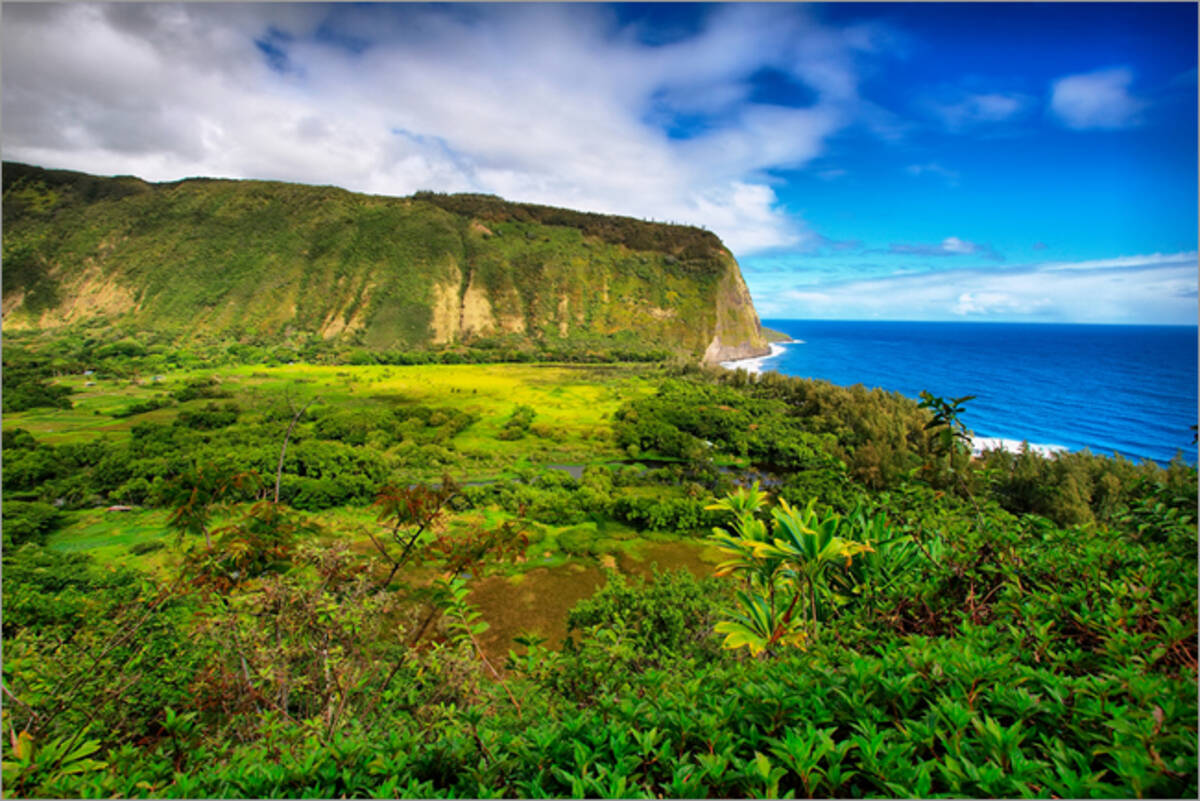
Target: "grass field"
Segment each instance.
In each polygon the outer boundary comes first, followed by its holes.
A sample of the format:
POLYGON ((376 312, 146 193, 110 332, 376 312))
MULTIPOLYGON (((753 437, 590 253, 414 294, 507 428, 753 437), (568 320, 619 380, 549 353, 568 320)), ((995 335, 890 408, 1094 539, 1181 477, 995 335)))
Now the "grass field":
POLYGON ((573 458, 591 461, 620 455, 607 446, 607 422, 622 403, 653 392, 650 368, 500 364, 496 365, 341 366, 228 367, 211 370, 173 372, 160 377, 95 380, 87 376, 68 376, 55 382, 73 388, 73 409, 38 409, 4 415, 4 431, 22 427, 50 445, 81 441, 100 436, 121 437, 138 421, 168 422, 185 409, 204 406, 202 399, 119 419, 112 416, 131 404, 180 389, 193 379, 213 377, 248 412, 260 411, 281 400, 288 400, 298 407, 311 400, 341 408, 358 408, 382 405, 419 404, 464 411, 479 416, 479 421, 456 437, 453 444, 464 453, 482 452, 515 466, 573 458), (515 409, 523 404, 537 410, 533 440, 502 441, 495 438, 515 409))
MULTIPOLYGON (((313 399, 314 407, 349 409, 419 405, 473 414, 477 421, 453 437, 451 446, 466 460, 464 469, 453 471, 460 481, 484 481, 542 468, 606 463, 624 456, 611 442, 611 416, 623 403, 653 393, 658 371, 649 367, 498 364, 488 365, 234 367, 172 372, 133 379, 99 379, 78 375, 58 379, 73 390, 73 409, 38 409, 4 415, 5 432, 22 427, 50 446, 100 439, 122 441, 139 422, 169 423, 185 410, 201 408, 208 400, 196 399, 125 417, 113 417, 132 404, 171 394, 198 378, 214 378, 251 419, 283 399, 297 408, 313 399), (537 415, 526 437, 508 441, 497 437, 517 406, 533 407, 537 415)), ((565 634, 566 612, 604 583, 611 573, 648 577, 653 570, 687 569, 700 576, 709 573, 718 556, 702 546, 676 536, 645 533, 608 519, 558 526, 532 521, 522 523, 530 543, 516 560, 483 571, 470 596, 492 627, 481 642, 490 655, 501 659, 517 634, 533 631, 557 646, 565 634)), ((64 512, 64 524, 50 536, 47 546, 61 552, 87 552, 102 564, 135 566, 154 571, 177 564, 186 545, 167 527, 168 509, 113 511, 101 507, 64 512)), ((325 542, 344 542, 364 557, 375 552, 367 532, 386 533, 372 506, 344 506, 311 513, 325 542)), ((515 517, 498 509, 474 509, 449 515, 444 526, 451 534, 494 527, 515 517)), ((656 494, 653 487, 637 487, 628 492, 645 498, 656 494)), ((215 530, 233 518, 226 514, 212 521, 215 530)), ((408 578, 421 581, 433 578, 416 569, 408 578)))

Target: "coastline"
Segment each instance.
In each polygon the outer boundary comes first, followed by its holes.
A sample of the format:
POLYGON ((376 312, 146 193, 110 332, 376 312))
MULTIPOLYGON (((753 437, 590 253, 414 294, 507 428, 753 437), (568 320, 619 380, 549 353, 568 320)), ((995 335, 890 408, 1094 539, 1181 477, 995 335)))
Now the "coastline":
MULTIPOLYGON (((977 457, 990 450, 1003 450, 1015 454, 1020 454, 1025 440, 997 437, 972 436, 971 441, 972 455, 977 457)), ((1061 445, 1036 443, 1028 442, 1030 451, 1047 458, 1052 458, 1058 454, 1070 452, 1070 448, 1061 445)))
MULTIPOLYGON (((761 374, 766 368, 766 362, 777 358, 783 354, 788 344, 804 344, 804 340, 790 339, 785 342, 769 342, 769 354, 757 357, 719 362, 720 367, 731 370, 742 369, 753 374, 761 374)), ((1019 455, 1026 440, 1004 437, 975 435, 971 439, 971 451, 973 456, 978 457, 988 450, 1003 450, 1019 455)), ((1029 450, 1047 458, 1051 458, 1058 454, 1071 452, 1069 447, 1055 444, 1028 442, 1029 450)))
POLYGON ((792 340, 786 343, 768 342, 770 352, 766 355, 738 360, 724 361, 717 363, 723 368, 732 370, 741 369, 757 374, 763 372, 765 362, 778 357, 784 353, 786 344, 802 344, 802 340, 792 340))
POLYGON ((1002 446, 1008 453, 1020 452, 1019 442, 1027 439, 1037 454, 1089 452, 1106 458, 1118 454, 1136 465, 1148 459, 1165 468, 1179 452, 1187 464, 1196 465, 1197 453, 1190 427, 1196 423, 1196 328, 1187 326, 1113 326, 1086 324, 789 320, 767 318, 762 325, 807 340, 809 344, 766 363, 764 371, 818 377, 842 386, 880 387, 915 398, 921 388, 946 397, 971 394, 988 399, 968 403, 964 423, 981 439, 972 450, 1002 446))

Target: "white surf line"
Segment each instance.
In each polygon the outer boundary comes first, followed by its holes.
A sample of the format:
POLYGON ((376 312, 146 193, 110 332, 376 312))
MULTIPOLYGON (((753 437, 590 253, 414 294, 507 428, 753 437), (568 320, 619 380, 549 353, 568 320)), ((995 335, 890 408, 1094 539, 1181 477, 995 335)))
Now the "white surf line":
POLYGON ((784 344, 802 344, 802 340, 794 340, 790 343, 769 343, 770 353, 763 356, 731 361, 720 362, 720 366, 732 370, 741 368, 751 373, 761 373, 764 368, 764 362, 777 357, 785 351, 784 344))
MULTIPOLYGON (((988 437, 973 437, 972 442, 972 454, 978 456, 986 450, 1003 450, 1013 453, 1021 453, 1023 441, 1008 438, 988 437)), ((1065 446, 1054 444, 1029 443, 1030 450, 1046 457, 1050 457, 1056 454, 1068 452, 1069 448, 1065 446)))

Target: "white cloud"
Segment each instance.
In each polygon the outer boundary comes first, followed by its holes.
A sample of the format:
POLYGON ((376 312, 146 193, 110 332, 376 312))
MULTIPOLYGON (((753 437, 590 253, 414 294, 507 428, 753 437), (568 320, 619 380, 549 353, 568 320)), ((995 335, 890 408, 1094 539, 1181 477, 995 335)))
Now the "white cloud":
MULTIPOLYGON (((780 295, 784 306, 778 306, 778 298, 774 307, 783 308, 792 308, 798 304, 805 306, 826 307, 837 302, 834 296, 827 293, 801 290, 789 290, 780 295)), ((761 315, 767 317, 776 316, 766 311, 761 315)), ((762 309, 757 300, 755 305, 762 309)))
POLYGON ((916 164, 908 165, 905 170, 908 174, 917 177, 927 174, 936 175, 944 179, 951 186, 956 186, 958 182, 960 175, 957 171, 947 168, 935 162, 931 162, 923 164, 916 164))
POLYGON ((797 284, 797 274, 778 273, 755 275, 750 289, 762 317, 805 318, 971 320, 1165 324, 1194 324, 1197 316, 1197 253, 1185 253, 1166 257, 1156 254, 1073 263, 1054 262, 1002 270, 944 270, 840 282, 797 284))
POLYGON ((1023 316, 1033 314, 1039 310, 1050 306, 1053 302, 1047 297, 1036 298, 1015 296, 1005 292, 965 292, 960 295, 951 310, 954 314, 962 316, 990 316, 998 314, 1019 315, 1023 316))
POLYGON ((950 236, 936 244, 926 244, 894 243, 890 244, 886 253, 922 256, 940 256, 979 255, 1002 262, 1005 258, 990 245, 977 243, 962 239, 956 236, 950 236))
POLYGON ((737 253, 806 244, 814 235, 780 208, 763 170, 804 166, 823 152, 829 136, 872 113, 857 95, 857 59, 877 45, 870 28, 830 29, 811 20, 803 9, 749 5, 717 6, 699 33, 669 44, 645 47, 603 7, 547 5, 484 7, 151 4, 12 6, 3 9, 3 132, 5 157, 50 166, 163 180, 198 175, 296 180, 382 194, 407 194, 420 189, 491 192, 513 199, 707 226, 737 253), (746 78, 763 67, 784 71, 816 92, 814 105, 798 109, 748 103, 746 78), (711 125, 686 139, 671 139, 649 117, 657 113, 711 116, 711 125), (282 51, 277 71, 256 44, 274 31, 269 45, 282 51))
POLYGON ((924 104, 927 110, 941 122, 950 132, 958 132, 987 123, 997 123, 1015 117, 1030 105, 1030 99, 1022 94, 997 92, 977 93, 966 93, 955 91, 951 100, 930 100, 924 104))
POLYGON ((957 237, 951 236, 942 241, 942 249, 949 253, 960 254, 967 254, 976 252, 979 246, 974 243, 968 242, 957 237))
POLYGON ((1124 256, 1105 259, 1076 262, 1054 262, 1043 265, 1040 269, 1047 271, 1090 270, 1137 269, 1168 266, 1198 266, 1198 253, 1193 251, 1170 254, 1157 253, 1145 255, 1124 256))
POLYGON ((1133 78, 1132 72, 1125 68, 1115 68, 1065 77, 1053 82, 1050 109, 1067 127, 1078 129, 1113 129, 1126 127, 1137 124, 1140 112, 1146 105, 1143 101, 1130 95, 1128 90, 1133 78))

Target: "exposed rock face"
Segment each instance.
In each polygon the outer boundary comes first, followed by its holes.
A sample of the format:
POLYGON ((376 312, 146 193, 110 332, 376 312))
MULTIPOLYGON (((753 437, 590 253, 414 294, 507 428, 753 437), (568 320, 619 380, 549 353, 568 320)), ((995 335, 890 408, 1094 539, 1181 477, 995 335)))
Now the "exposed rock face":
MULTIPOLYGON (((40 306, 35 314, 26 316, 26 327, 57 327, 98 317, 120 316, 136 306, 136 301, 130 288, 106 275, 94 259, 87 259, 80 270, 52 269, 51 276, 55 283, 57 302, 51 306, 40 306)), ((26 307, 26 287, 11 291, 6 287, 3 294, 2 307, 6 322, 11 313, 26 307)))
POLYGON ((703 355, 703 363, 714 364, 724 361, 757 357, 768 354, 770 349, 762 331, 761 325, 747 287, 735 262, 730 257, 730 265, 718 287, 716 302, 716 322, 714 334, 703 355))
POLYGON ((713 234, 697 229, 511 202, 489 196, 419 194, 410 198, 365 197, 333 188, 267 182, 200 179, 153 185, 134 178, 106 178, 4 163, 4 328, 49 328, 97 320, 134 329, 169 331, 182 338, 215 336, 241 340, 295 342, 311 335, 377 350, 445 347, 487 339, 515 345, 568 344, 584 348, 639 347, 675 351, 709 363, 764 354, 769 350, 736 261, 713 234))
POLYGON ((460 316, 461 321, 460 328, 463 337, 468 339, 473 337, 493 335, 497 328, 497 323, 489 297, 473 275, 462 298, 460 316))
POLYGON ((747 341, 738 342, 733 344, 727 344, 721 340, 720 335, 716 335, 705 352, 702 362, 706 364, 717 364, 722 362, 753 358, 770 354, 769 346, 760 348, 747 341))
POLYGON ((432 288, 433 317, 430 324, 433 330, 432 345, 447 345, 459 340, 462 328, 463 310, 459 294, 461 279, 456 266, 452 264, 453 270, 453 279, 435 283, 432 288))

